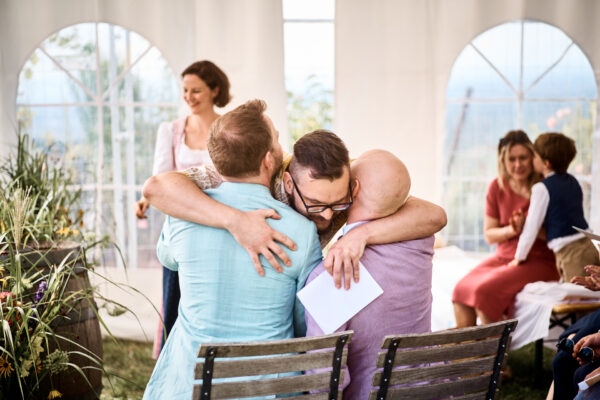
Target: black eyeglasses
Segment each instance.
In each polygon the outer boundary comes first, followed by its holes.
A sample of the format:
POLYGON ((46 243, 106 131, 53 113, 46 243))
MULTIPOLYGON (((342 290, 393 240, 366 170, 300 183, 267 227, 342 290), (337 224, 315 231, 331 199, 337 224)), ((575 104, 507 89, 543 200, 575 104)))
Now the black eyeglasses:
MULTIPOLYGON (((592 348, 588 347, 583 347, 576 355, 584 362, 592 362, 594 359, 594 352, 592 348)), ((557 348, 564 351, 568 353, 572 353, 575 344, 573 340, 565 337, 557 343, 557 348)))
POLYGON ((342 211, 346 210, 353 204, 352 191, 351 185, 349 182, 349 188, 350 198, 349 202, 330 204, 307 205, 294 179, 290 174, 293 184, 308 214, 309 213, 320 213, 324 211, 329 208, 333 211, 342 211))

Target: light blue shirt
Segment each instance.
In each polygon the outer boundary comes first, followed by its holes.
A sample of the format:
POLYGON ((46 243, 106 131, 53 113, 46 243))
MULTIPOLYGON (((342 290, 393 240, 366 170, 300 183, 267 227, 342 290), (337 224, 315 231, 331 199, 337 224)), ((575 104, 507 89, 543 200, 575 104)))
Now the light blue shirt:
POLYGON ((179 316, 161 353, 145 392, 144 399, 190 399, 193 386, 193 371, 199 343, 269 340, 290 338, 296 336, 304 336, 306 328, 303 308, 295 293, 303 287, 310 272, 322 259, 321 250, 315 225, 286 205, 274 199, 266 186, 255 184, 225 182, 215 189, 207 190, 206 194, 218 201, 243 211, 273 208, 281 217, 280 221, 269 219, 268 223, 275 229, 285 234, 296 243, 298 249, 294 251, 284 248, 293 264, 289 267, 284 267, 283 273, 277 273, 261 255, 261 263, 265 271, 264 278, 258 275, 247 252, 235 240, 228 231, 167 217, 157 248, 159 260, 168 268, 179 271, 181 298, 178 311, 179 316))

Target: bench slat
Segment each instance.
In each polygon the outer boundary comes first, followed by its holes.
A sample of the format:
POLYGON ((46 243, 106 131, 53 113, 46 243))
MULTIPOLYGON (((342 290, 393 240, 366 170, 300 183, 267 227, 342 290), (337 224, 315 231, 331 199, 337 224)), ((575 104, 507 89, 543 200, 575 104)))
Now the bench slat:
MULTIPOLYGON (((309 353, 289 355, 276 357, 226 360, 217 360, 214 365, 213 378, 223 378, 239 376, 265 375, 275 373, 304 371, 308 369, 325 368, 332 367, 333 351, 322 351, 309 353)), ((195 367, 195 379, 202 379, 204 362, 198 362, 195 367)), ((342 365, 346 365, 348 349, 344 347, 342 358, 342 365)))
MULTIPOLYGON (((257 356, 278 354, 299 353, 324 348, 334 348, 340 334, 347 334, 351 337, 352 330, 319 337, 298 338, 259 342, 219 343, 204 343, 199 346, 197 356, 202 358, 205 357, 207 348, 214 347, 218 347, 217 357, 234 357, 257 356)), ((346 344, 350 342, 349 338, 346 344)))
MULTIPOLYGON (((506 321, 481 326, 476 326, 467 328, 463 328, 459 330, 448 330, 436 332, 410 335, 402 335, 398 348, 413 347, 418 347, 447 344, 458 343, 464 341, 483 339, 490 337, 499 336, 503 333, 506 321)), ((382 348, 388 349, 390 341, 399 335, 388 335, 383 339, 382 348)), ((516 325, 516 320, 508 325, 511 327, 511 332, 513 332, 516 325)))
MULTIPOLYGON (((231 382, 213 383, 211 390, 211 399, 217 399, 262 396, 277 394, 282 394, 306 392, 313 390, 321 390, 329 387, 330 373, 326 372, 307 375, 299 375, 287 377, 264 379, 231 382)), ((199 396, 201 393, 201 383, 194 385, 194 396, 199 396)), ((343 369, 340 374, 340 384, 342 384, 344 379, 345 372, 343 369)))
MULTIPOLYGON (((462 395, 466 394, 475 395, 480 391, 482 398, 484 397, 489 387, 490 375, 482 375, 482 376, 435 384, 428 384, 416 386, 398 387, 389 387, 386 400, 403 399, 417 398, 418 399, 428 399, 445 398, 454 395, 462 395)), ((370 392, 369 400, 377 400, 377 389, 370 392)))
MULTIPOLYGON (((462 362, 445 364, 426 367, 419 367, 395 370, 392 371, 389 384, 393 385, 431 381, 439 379, 460 377, 480 373, 486 373, 491 374, 494 366, 495 356, 475 359, 462 362)), ((380 384, 383 371, 376 371, 373 376, 372 385, 377 386, 380 384)))
MULTIPOLYGON (((472 357, 495 354, 498 349, 498 339, 492 339, 470 343, 463 343, 451 346, 430 347, 411 350, 399 351, 395 352, 394 367, 399 366, 412 366, 426 363, 459 360, 472 357)), ((377 359, 377 368, 383 368, 385 362, 386 352, 379 352, 377 359)))

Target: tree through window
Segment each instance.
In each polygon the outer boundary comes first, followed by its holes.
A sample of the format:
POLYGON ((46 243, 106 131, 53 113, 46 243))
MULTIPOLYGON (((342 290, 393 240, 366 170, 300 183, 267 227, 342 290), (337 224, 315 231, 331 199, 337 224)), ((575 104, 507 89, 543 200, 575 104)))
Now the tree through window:
POLYGON ((568 171, 578 178, 584 192, 584 208, 589 222, 592 171, 599 171, 591 165, 599 162, 593 159, 592 139, 596 116, 597 87, 591 65, 579 47, 559 29, 544 23, 531 21, 516 21, 497 26, 479 35, 466 46, 458 57, 452 69, 446 93, 446 123, 444 171, 444 201, 448 216, 448 225, 444 232, 448 242, 469 251, 488 251, 482 232, 486 190, 489 183, 497 174, 497 161, 496 152, 498 141, 509 129, 524 129, 533 141, 541 133, 549 131, 562 132, 575 140, 578 153, 568 171))
MULTIPOLYGON (((105 23, 82 23, 65 28, 45 39, 33 52, 20 72, 17 99, 17 117, 20 130, 28 133, 41 145, 52 144, 53 154, 62 158, 75 174, 83 190, 84 207, 88 212, 85 222, 91 224, 97 235, 109 234, 121 246, 130 267, 155 265, 155 243, 161 228, 159 212, 151 212, 148 221, 137 222, 130 207, 138 197, 143 183, 151 174, 156 130, 160 122, 176 119, 179 95, 178 82, 159 50, 140 35, 122 27, 105 23)), ((111 251, 104 254, 107 264, 120 264, 117 254, 111 251)))

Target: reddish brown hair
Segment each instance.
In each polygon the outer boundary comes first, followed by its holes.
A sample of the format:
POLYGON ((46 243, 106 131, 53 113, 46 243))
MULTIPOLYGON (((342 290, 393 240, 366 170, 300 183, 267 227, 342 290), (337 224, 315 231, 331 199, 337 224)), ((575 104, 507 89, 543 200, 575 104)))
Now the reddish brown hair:
POLYGON ((272 148, 273 140, 270 128, 263 114, 266 109, 266 103, 261 100, 251 100, 218 118, 210 127, 208 141, 208 147, 209 153, 215 167, 220 174, 226 177, 235 177, 239 178, 259 175, 261 162, 267 152, 272 148))
POLYGON ((550 162, 552 170, 558 173, 566 173, 569 165, 575 157, 577 152, 574 140, 561 133, 550 132, 539 135, 533 145, 536 152, 542 160, 550 162))

